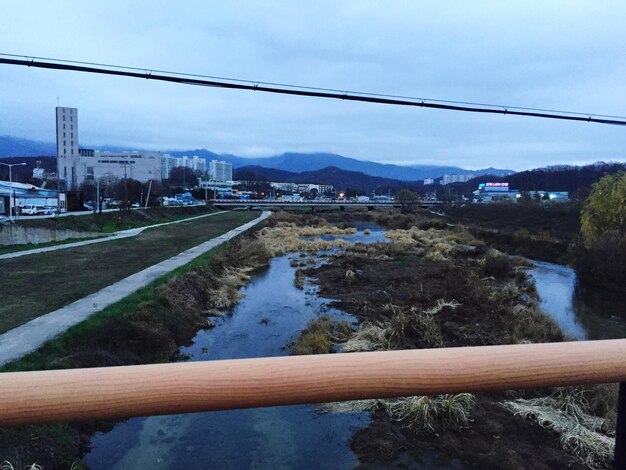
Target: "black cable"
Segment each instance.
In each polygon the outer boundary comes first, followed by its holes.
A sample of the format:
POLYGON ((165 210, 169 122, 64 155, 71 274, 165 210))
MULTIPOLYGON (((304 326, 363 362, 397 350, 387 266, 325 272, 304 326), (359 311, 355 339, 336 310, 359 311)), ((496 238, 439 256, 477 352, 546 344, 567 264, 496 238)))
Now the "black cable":
MULTIPOLYGON (((626 125, 626 117, 599 115, 561 111, 544 110, 532 108, 509 107, 493 105, 402 97, 306 87, 210 77, 198 78, 202 76, 117 66, 69 61, 60 61, 56 59, 45 59, 53 62, 42 61, 37 58, 21 59, 0 57, 0 64, 17 65, 47 69, 62 70, 149 79, 182 84, 264 92, 270 93, 344 100, 382 104, 419 107, 436 109, 493 114, 505 114, 522 116, 617 125, 626 125)), ((0 54, 6 57, 25 57, 5 54, 0 54)))

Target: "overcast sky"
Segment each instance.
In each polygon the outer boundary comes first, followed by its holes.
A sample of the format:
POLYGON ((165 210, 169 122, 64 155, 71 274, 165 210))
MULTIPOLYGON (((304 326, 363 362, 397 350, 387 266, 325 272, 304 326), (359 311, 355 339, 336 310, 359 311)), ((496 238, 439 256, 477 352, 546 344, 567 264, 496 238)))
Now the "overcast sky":
MULTIPOLYGON (((622 1, 375 1, 253 1, 247 2, 175 1, 1 0, 0 52, 103 63, 243 79, 440 99, 523 106, 626 116, 626 2, 622 1)), ((142 80, 0 65, 0 134, 53 142, 55 105, 79 108, 80 142, 83 146, 108 144, 155 150, 206 148, 215 152, 251 156, 270 156, 287 151, 332 152, 359 159, 400 164, 448 164, 474 169, 491 166, 518 170, 549 165, 626 160, 626 127, 498 115, 494 116, 195 87, 142 80)))

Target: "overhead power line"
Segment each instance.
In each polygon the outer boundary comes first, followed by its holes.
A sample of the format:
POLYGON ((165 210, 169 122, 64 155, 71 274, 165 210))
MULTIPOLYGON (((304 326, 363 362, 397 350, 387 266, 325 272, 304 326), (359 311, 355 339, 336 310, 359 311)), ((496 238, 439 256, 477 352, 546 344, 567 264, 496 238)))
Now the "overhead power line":
POLYGON ((280 94, 383 104, 491 114, 503 114, 532 117, 597 123, 615 125, 626 125, 626 117, 544 109, 431 99, 320 88, 218 77, 121 66, 106 64, 7 54, 0 53, 0 64, 15 65, 48 69, 72 71, 137 78, 191 85, 262 92, 280 94))

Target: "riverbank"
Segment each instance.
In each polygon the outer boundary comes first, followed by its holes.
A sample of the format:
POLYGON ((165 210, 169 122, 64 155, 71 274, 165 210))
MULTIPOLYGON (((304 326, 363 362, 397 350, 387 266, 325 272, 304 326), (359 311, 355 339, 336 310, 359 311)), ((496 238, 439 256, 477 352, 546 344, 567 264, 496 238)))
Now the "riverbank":
MULTIPOLYGON (((461 227, 424 230, 415 227, 390 231, 391 243, 349 247, 343 252, 336 254, 324 265, 304 271, 306 275, 315 278, 320 287, 320 295, 334 300, 334 305, 361 319, 361 328, 346 340, 330 330, 326 337, 333 339, 335 346, 345 352, 354 351, 562 341, 566 339, 561 331, 538 307, 535 286, 525 273, 527 262, 495 251, 461 227)), ((434 466, 440 468, 579 468, 609 466, 612 458, 611 435, 615 420, 616 391, 613 386, 599 386, 558 390, 512 391, 499 394, 481 395, 465 400, 467 406, 455 409, 459 417, 451 422, 435 418, 425 423, 423 412, 446 417, 445 404, 461 398, 418 397, 402 402, 382 400, 356 404, 357 408, 372 410, 374 419, 371 425, 357 433, 351 446, 359 456, 362 468, 434 466), (582 416, 594 416, 597 427, 588 430, 593 438, 587 441, 570 431, 579 424, 575 417, 567 416, 569 431, 562 434, 539 427, 533 419, 524 419, 521 415, 540 421, 545 418, 538 406, 542 403, 559 414, 566 402, 575 403, 582 416), (417 415, 397 412, 399 408, 411 406, 417 415)))
POLYGON ((494 247, 510 254, 562 264, 573 264, 574 258, 571 247, 576 240, 580 227, 580 205, 575 202, 542 205, 535 203, 521 204, 510 203, 488 204, 472 204, 464 206, 447 206, 441 219, 449 223, 465 225, 473 235, 494 247))
MULTIPOLYGON (((178 347, 189 343, 199 329, 214 327, 211 316, 219 315, 239 300, 239 289, 249 278, 249 272, 267 264, 270 256, 262 244, 240 239, 215 249, 73 327, 64 334, 20 360, 4 366, 0 372, 128 365, 181 360, 178 347)), ((14 463, 23 462, 36 463, 44 468, 81 468, 80 457, 93 433, 111 428, 112 422, 25 426, 0 429, 0 457, 14 463)))
MULTIPOLYGON (((62 336, 21 360, 5 366, 1 371, 43 370, 48 369, 110 366, 185 360, 188 356, 179 348, 190 343, 197 333, 222 324, 219 318, 241 299, 241 288, 255 271, 266 265, 273 256, 302 249, 314 253, 320 246, 329 247, 343 245, 347 242, 326 242, 319 240, 301 240, 303 235, 311 237, 329 233, 348 234, 354 230, 343 230, 330 226, 310 226, 299 229, 279 217, 274 220, 270 219, 261 239, 256 232, 225 247, 216 249, 183 268, 97 314, 69 330, 62 336)), ((0 428, 0 457, 14 463, 23 462, 36 462, 44 468, 69 468, 74 464, 81 468, 81 454, 87 450, 92 434, 112 429, 115 422, 86 423, 0 428)), ((267 318, 266 325, 273 320, 267 318)))
MULTIPOLYGON (((271 354, 276 354, 274 338, 297 354, 289 331, 303 331, 313 349, 304 353, 457 346, 564 340, 562 332, 537 308, 536 291, 525 272, 526 261, 501 254, 459 227, 434 229, 440 222, 429 222, 422 227, 390 231, 387 243, 363 243, 345 240, 354 235, 356 220, 342 221, 333 214, 334 227, 320 217, 277 214, 258 233, 210 260, 146 290, 64 339, 60 344, 31 356, 28 361, 13 365, 18 369, 109 365, 215 357, 242 357, 246 350, 216 351, 239 337, 251 336, 249 345, 266 353, 266 344, 272 343, 271 354), (284 253, 293 253, 289 259, 281 258, 281 270, 290 274, 294 291, 304 286, 303 305, 311 304, 309 281, 315 279, 322 295, 335 303, 319 308, 319 317, 335 304, 361 321, 359 326, 329 319, 307 329, 290 302, 281 300, 288 290, 274 279, 268 295, 278 300, 275 307, 264 309, 255 304, 239 315, 225 336, 215 335, 225 323, 210 316, 225 311, 242 297, 240 289, 256 267, 284 253), (197 330, 206 341, 178 350, 178 344, 188 344, 197 330), (278 308, 287 314, 274 318, 270 313, 278 308), (241 326, 251 321, 256 329, 241 326), (326 250, 320 261, 319 250, 326 250)), ((372 412, 372 423, 356 432, 351 444, 363 468, 414 467, 463 468, 585 468, 578 458, 562 449, 560 436, 510 412, 521 405, 537 410, 535 399, 551 400, 551 409, 558 409, 559 403, 576 404, 583 413, 608 418, 602 428, 591 430, 602 445, 607 443, 614 397, 609 387, 594 387, 563 392, 539 390, 476 396, 465 394, 341 404, 349 411, 372 412), (416 416, 415 411, 424 410, 435 419, 425 421, 416 416)), ((111 429, 114 423, 84 423, 80 425, 44 426, 10 429, 13 448, 22 455, 38 455, 43 466, 69 467, 95 430, 111 429), (27 454, 39 445, 39 454, 27 454)), ((255 462, 255 456, 240 456, 240 439, 256 442, 259 429, 274 439, 259 444, 295 453, 298 426, 285 427, 285 414, 269 419, 270 410, 255 410, 249 420, 230 429, 227 441, 220 444, 237 453, 242 462, 255 462)), ((160 435, 164 418, 149 418, 128 455, 163 445, 166 452, 176 447, 177 462, 203 462, 193 456, 204 439, 178 440, 188 429, 160 435)), ((185 426, 206 430, 205 417, 191 416, 182 420, 185 426)), ((209 414, 218 436, 222 415, 209 414)), ((585 459, 590 455, 584 443, 577 442, 585 459)), ((359 233, 361 240, 373 236, 368 229, 359 233)), ((128 438, 122 430, 116 439, 120 442, 128 438)), ((290 454, 285 462, 303 461, 290 454)), ((100 454, 108 454, 110 445, 104 444, 100 454)), ((337 455, 345 455, 347 449, 336 448, 337 455)), ((316 458, 309 447, 306 459, 316 458)), ((15 453, 5 454, 15 461, 15 453)))

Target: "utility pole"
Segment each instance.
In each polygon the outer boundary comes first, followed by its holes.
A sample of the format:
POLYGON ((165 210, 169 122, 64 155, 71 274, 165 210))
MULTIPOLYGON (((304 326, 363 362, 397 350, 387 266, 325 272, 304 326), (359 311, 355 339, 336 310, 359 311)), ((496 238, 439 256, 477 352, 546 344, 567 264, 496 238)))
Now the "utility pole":
POLYGON ((97 211, 99 205, 101 209, 100 196, 100 187, 99 189, 100 183, 99 185, 100 182, 98 178, 96 181, 96 198, 94 206, 94 215, 97 211))

